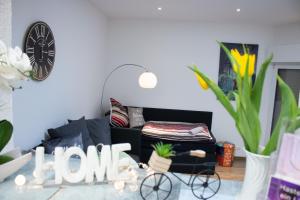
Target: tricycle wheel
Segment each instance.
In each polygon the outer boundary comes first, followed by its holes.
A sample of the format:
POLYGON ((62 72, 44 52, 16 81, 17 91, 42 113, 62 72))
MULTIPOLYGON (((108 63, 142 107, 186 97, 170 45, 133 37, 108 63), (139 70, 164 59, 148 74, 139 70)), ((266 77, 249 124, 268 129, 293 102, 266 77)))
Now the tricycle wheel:
POLYGON ((172 183, 170 178, 166 175, 162 173, 155 173, 146 177, 142 182, 140 188, 140 193, 143 200, 153 200, 151 199, 160 200, 164 200, 168 198, 171 192, 172 188, 172 183))
POLYGON ((221 184, 219 175, 214 171, 210 170, 206 170, 199 172, 194 178, 192 182, 191 188, 194 195, 196 197, 199 199, 208 199, 212 197, 219 191, 220 187, 221 184))

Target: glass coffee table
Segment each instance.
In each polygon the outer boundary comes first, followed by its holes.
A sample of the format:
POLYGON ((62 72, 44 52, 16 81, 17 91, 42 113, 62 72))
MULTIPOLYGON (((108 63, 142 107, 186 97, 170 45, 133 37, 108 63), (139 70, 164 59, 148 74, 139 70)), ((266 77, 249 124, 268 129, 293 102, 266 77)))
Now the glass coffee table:
MULTIPOLYGON (((3 200, 70 200, 87 200, 96 200, 131 199, 140 199, 138 190, 133 192, 126 186, 122 192, 117 191, 114 187, 113 183, 108 182, 91 184, 86 184, 84 183, 80 184, 43 186, 43 187, 34 185, 30 183, 34 179, 32 173, 34 169, 35 165, 35 158, 34 155, 30 162, 17 172, 9 177, 0 184, 0 199, 3 200), (15 185, 14 178, 20 174, 25 175, 27 182, 25 185, 20 187, 15 185)), ((76 168, 79 163, 79 159, 70 159, 70 168, 76 168)), ((120 155, 120 158, 124 158, 129 157, 131 163, 137 163, 127 154, 122 152, 120 155)), ((54 180, 54 172, 50 171, 47 175, 48 179, 54 180)), ((45 160, 54 160, 53 155, 45 155, 45 160)))

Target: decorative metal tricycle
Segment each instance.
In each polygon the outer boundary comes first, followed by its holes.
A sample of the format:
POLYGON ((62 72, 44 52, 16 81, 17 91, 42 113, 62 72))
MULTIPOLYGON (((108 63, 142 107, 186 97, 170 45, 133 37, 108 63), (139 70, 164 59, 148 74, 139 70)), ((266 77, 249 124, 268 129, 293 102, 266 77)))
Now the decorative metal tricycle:
MULTIPOLYGON (((212 197, 219 191, 221 183, 219 175, 214 171, 215 162, 208 162, 196 164, 184 164, 187 166, 193 166, 193 170, 189 177, 188 181, 183 180, 183 178, 176 174, 171 172, 166 173, 167 171, 157 169, 157 165, 165 165, 165 163, 159 163, 153 164, 153 160, 151 161, 152 158, 155 153, 154 151, 149 161, 149 165, 155 172, 145 177, 141 184, 140 189, 140 194, 143 200, 149 200, 153 199, 160 200, 164 200, 168 198, 172 190, 172 182, 169 176, 170 173, 187 186, 191 188, 193 195, 199 199, 205 200, 212 197), (195 174, 197 167, 205 165, 206 169, 195 174)), ((175 156, 180 156, 184 155, 193 156, 197 159, 202 158, 206 156, 205 152, 201 150, 192 150, 194 151, 189 151, 178 154, 175 156)), ((170 166, 176 166, 175 163, 170 166)), ((180 165, 183 166, 182 162, 180 165)))

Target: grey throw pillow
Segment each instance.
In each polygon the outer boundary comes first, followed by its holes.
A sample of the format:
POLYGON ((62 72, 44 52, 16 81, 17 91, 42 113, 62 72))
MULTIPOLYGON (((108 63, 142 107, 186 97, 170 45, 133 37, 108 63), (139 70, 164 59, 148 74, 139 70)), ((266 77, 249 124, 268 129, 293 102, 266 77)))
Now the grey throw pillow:
POLYGON ((72 137, 56 138, 43 141, 43 145, 45 149, 45 153, 50 154, 54 153, 55 147, 61 147, 66 148, 74 146, 79 147, 82 149, 83 149, 82 136, 83 135, 79 134, 76 136, 72 137))
POLYGON ((90 137, 86 122, 84 119, 80 119, 78 120, 72 121, 72 122, 66 125, 59 127, 55 129, 51 129, 51 131, 48 130, 48 132, 51 138, 66 138, 75 137, 81 134, 82 137, 83 149, 86 153, 88 146, 93 145, 95 145, 90 137))
MULTIPOLYGON (((109 116, 99 119, 97 118, 93 119, 89 119, 85 120, 86 122, 88 131, 90 136, 93 141, 94 144, 96 145, 100 143, 107 145, 111 145, 111 140, 110 121, 110 117, 109 116)), ((68 122, 70 123, 78 120, 71 120, 69 118, 68 122)), ((84 117, 83 117, 79 119, 80 120, 84 119, 84 117)))
POLYGON ((137 107, 128 107, 128 112, 130 128, 142 126, 146 123, 145 122, 143 114, 143 108, 137 107))
POLYGON ((104 118, 98 119, 90 119, 86 120, 88 131, 89 129, 90 136, 92 139, 95 145, 99 144, 100 143, 107 145, 111 145, 111 135, 109 123, 110 121, 109 116, 104 118))

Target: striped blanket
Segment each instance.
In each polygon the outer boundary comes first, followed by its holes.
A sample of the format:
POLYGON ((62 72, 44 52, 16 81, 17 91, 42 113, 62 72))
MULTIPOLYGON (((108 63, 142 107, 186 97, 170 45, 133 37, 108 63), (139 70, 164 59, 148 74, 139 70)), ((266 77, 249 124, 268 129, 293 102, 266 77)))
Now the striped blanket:
POLYGON ((208 140, 213 140, 213 139, 206 125, 201 123, 194 123, 174 122, 150 121, 146 122, 141 132, 145 135, 157 138, 169 140, 187 141, 208 140))

